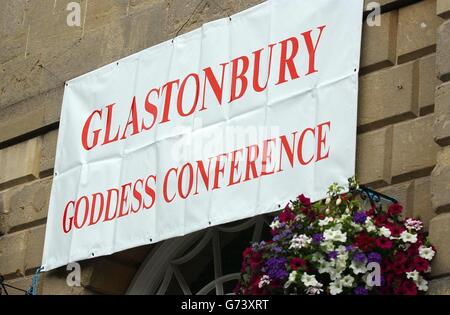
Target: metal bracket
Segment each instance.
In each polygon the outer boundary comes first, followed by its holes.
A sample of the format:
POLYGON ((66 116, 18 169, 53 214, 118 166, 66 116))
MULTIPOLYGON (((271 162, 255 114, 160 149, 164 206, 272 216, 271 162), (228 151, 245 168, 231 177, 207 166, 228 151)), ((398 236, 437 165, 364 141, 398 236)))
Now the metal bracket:
POLYGON ((0 295, 6 294, 4 295, 9 295, 7 288, 9 288, 20 291, 25 293, 25 295, 28 295, 28 291, 26 290, 21 289, 11 285, 7 284, 4 282, 5 280, 3 276, 4 275, 0 275, 0 295))
POLYGON ((359 191, 363 200, 368 200, 372 206, 375 206, 382 207, 383 204, 395 204, 399 202, 394 198, 381 193, 374 190, 365 186, 359 186, 358 192, 359 191))

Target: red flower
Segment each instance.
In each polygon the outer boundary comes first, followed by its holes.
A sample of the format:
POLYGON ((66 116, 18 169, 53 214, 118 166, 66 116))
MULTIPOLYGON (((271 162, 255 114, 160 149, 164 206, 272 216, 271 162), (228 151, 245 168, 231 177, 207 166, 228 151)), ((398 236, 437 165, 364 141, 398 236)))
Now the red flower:
POLYGON ((423 244, 422 243, 418 241, 415 243, 410 245, 406 251, 406 255, 410 257, 414 257, 419 255, 418 251, 419 247, 423 244))
POLYGON ((420 257, 416 257, 413 261, 412 264, 417 271, 422 272, 426 271, 429 267, 429 262, 425 259, 420 257))
POLYGON ((251 257, 250 261, 250 265, 252 269, 257 269, 262 261, 262 254, 258 252, 254 252, 251 257))
POLYGON ((360 233, 355 239, 354 246, 359 248, 360 249, 365 252, 370 251, 374 248, 374 238, 369 236, 366 233, 362 232, 364 233, 360 233))
POLYGON ((310 207, 311 205, 311 203, 310 198, 305 197, 302 193, 301 195, 298 196, 298 199, 301 204, 307 207, 310 207))
POLYGON ((403 209, 403 208, 400 204, 396 203, 393 204, 388 207, 388 211, 389 215, 393 216, 394 215, 398 215, 402 213, 403 209))
POLYGON ((366 215, 369 216, 373 216, 375 213, 375 208, 373 205, 370 210, 366 211, 366 215))
POLYGON ((269 285, 270 285, 271 288, 276 289, 281 287, 281 285, 279 281, 277 280, 272 280, 269 285))
POLYGON ((406 271, 405 265, 403 264, 396 263, 392 266, 393 272, 397 275, 401 275, 405 273, 406 271))
POLYGON ((295 215, 287 205, 285 209, 286 210, 283 210, 279 216, 279 222, 284 223, 289 222, 287 221, 292 221, 295 219, 295 215))
POLYGON ((387 222, 388 217, 385 215, 377 215, 379 216, 375 217, 374 223, 379 227, 384 226, 387 222))
POLYGON ((400 252, 396 254, 395 253, 394 260, 394 264, 402 264, 406 263, 407 259, 407 257, 404 253, 400 252))
POLYGON ((381 238, 377 238, 375 242, 377 247, 381 248, 382 249, 388 249, 392 248, 392 241, 385 237, 379 237, 381 238))
POLYGON ((399 236, 404 230, 405 232, 405 228, 401 226, 396 225, 389 223, 385 225, 390 231, 393 237, 394 236, 399 236))
POLYGON ((382 269, 383 273, 387 273, 392 271, 393 269, 393 264, 387 260, 385 258, 382 263, 382 269))
POLYGON ((392 273, 390 273, 385 275, 385 285, 388 285, 386 286, 391 287, 393 282, 395 278, 395 275, 392 273))
POLYGON ((263 294, 263 289, 261 288, 259 288, 259 283, 261 279, 261 276, 254 276, 251 281, 252 295, 259 295, 263 294))
POLYGON ((401 286, 401 290, 402 289, 404 295, 417 295, 417 287, 415 283, 413 281, 409 280, 404 280, 401 286))
POLYGON ((300 258, 296 257, 292 259, 291 258, 290 265, 291 269, 293 270, 297 270, 306 266, 306 261, 300 258))
POLYGON ((252 252, 252 248, 251 247, 247 247, 243 252, 242 256, 243 256, 244 259, 249 256, 252 252))

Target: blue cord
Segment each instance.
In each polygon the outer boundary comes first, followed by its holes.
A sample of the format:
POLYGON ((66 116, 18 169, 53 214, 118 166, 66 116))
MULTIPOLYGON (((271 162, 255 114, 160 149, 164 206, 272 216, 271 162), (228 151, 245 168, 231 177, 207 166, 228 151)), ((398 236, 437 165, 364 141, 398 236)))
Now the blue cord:
POLYGON ((32 284, 30 288, 28 289, 26 294, 29 295, 37 295, 37 287, 39 280, 41 272, 44 268, 43 267, 39 267, 36 271, 34 275, 33 276, 32 280, 32 284))

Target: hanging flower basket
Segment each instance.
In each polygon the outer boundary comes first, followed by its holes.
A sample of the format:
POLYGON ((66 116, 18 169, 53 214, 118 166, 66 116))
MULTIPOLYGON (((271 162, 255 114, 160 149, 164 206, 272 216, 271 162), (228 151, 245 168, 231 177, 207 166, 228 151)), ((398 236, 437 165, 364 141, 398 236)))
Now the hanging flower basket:
POLYGON ((434 247, 429 243, 420 220, 401 217, 403 207, 397 203, 385 207, 372 202, 365 206, 361 197, 361 191, 354 180, 349 180, 349 193, 341 193, 344 189, 336 184, 330 187, 327 199, 313 204, 303 195, 290 202, 271 224, 272 239, 254 244, 243 252, 243 260, 240 279, 235 293, 256 295, 267 294, 345 294, 366 295, 389 294, 410 295, 423 294, 428 290, 427 277, 431 270, 430 263, 436 253, 434 247))

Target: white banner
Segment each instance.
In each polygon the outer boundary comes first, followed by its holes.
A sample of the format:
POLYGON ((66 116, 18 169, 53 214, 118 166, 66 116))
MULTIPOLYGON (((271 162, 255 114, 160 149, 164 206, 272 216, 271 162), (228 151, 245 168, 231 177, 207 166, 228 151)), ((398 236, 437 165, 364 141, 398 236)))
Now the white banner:
POLYGON ((363 0, 272 0, 227 18, 209 23, 194 31, 127 57, 67 82, 63 101, 53 183, 48 216, 43 262, 44 271, 75 261, 100 256, 182 235, 212 226, 274 211, 302 192, 314 201, 323 198, 329 185, 334 182, 346 185, 348 177, 354 176, 357 111, 358 76, 363 6, 363 0))

